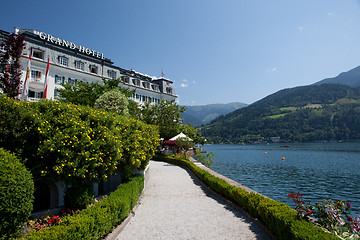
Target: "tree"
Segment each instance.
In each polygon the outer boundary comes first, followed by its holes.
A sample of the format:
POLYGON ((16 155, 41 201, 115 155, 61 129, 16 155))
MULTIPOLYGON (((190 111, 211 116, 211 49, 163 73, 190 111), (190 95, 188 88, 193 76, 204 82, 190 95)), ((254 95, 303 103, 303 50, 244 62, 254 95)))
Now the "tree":
POLYGON ((104 110, 113 112, 118 113, 118 114, 127 116, 129 115, 128 106, 128 100, 125 95, 121 93, 119 89, 113 89, 113 90, 106 92, 98 98, 95 102, 95 108, 100 109, 104 109, 104 110))
POLYGON ((163 100, 158 104, 151 105, 147 103, 141 107, 141 120, 148 124, 158 125, 159 129, 160 137, 165 139, 169 139, 174 136, 180 133, 181 119, 181 113, 187 109, 183 106, 179 106, 174 100, 169 100, 167 101, 163 100))
POLYGON ((141 106, 140 113, 140 120, 144 121, 145 123, 159 126, 159 129, 161 138, 168 139, 182 132, 190 138, 196 143, 205 144, 205 139, 201 135, 196 128, 192 127, 191 124, 186 125, 182 124, 181 117, 181 113, 185 111, 187 107, 177 105, 177 103, 173 100, 166 101, 162 100, 160 104, 154 104, 146 103, 141 106))
POLYGON ((181 133, 183 133, 190 138, 196 143, 203 144, 205 143, 205 138, 203 138, 196 128, 194 128, 190 123, 187 125, 181 124, 179 128, 181 133))
POLYGON ((96 101, 104 91, 103 86, 102 86, 97 82, 93 83, 83 82, 78 82, 74 85, 70 84, 63 84, 64 89, 59 89, 61 99, 59 100, 62 102, 66 103, 70 103, 93 107, 96 101))
POLYGON ((176 144, 179 148, 181 152, 183 152, 185 158, 187 158, 186 155, 187 151, 195 145, 193 141, 188 138, 183 137, 179 137, 181 138, 176 139, 176 144))
POLYGON ((93 107, 97 99, 104 93, 114 89, 117 89, 127 97, 131 97, 135 90, 131 90, 126 88, 123 88, 119 86, 121 79, 110 79, 108 80, 104 79, 102 80, 104 84, 97 82, 93 82, 91 83, 84 81, 77 82, 75 85, 69 84, 68 83, 61 85, 65 88, 59 89, 61 101, 67 103, 71 103, 88 106, 93 107))
POLYGON ((21 77, 22 73, 20 67, 21 67, 20 62, 21 55, 23 50, 25 46, 24 39, 23 37, 17 34, 10 34, 1 46, 4 46, 5 52, 4 54, 0 56, 0 87, 7 96, 11 98, 17 98, 21 92, 21 77))
POLYGON ((214 163, 214 152, 206 153, 206 155, 201 152, 201 149, 197 149, 194 158, 199 161, 204 165, 209 168, 212 168, 212 164, 214 163))

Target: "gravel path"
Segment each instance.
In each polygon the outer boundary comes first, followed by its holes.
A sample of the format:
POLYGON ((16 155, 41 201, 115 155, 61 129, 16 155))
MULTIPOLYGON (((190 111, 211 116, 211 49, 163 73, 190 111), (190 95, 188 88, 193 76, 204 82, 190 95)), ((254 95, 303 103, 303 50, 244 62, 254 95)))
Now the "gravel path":
POLYGON ((214 239, 218 240, 223 239, 270 239, 266 233, 258 226, 238 211, 227 205, 221 200, 212 194, 191 177, 187 171, 180 167, 162 162, 150 161, 150 165, 143 197, 138 207, 135 211, 135 215, 115 239, 120 239, 193 239, 214 239))

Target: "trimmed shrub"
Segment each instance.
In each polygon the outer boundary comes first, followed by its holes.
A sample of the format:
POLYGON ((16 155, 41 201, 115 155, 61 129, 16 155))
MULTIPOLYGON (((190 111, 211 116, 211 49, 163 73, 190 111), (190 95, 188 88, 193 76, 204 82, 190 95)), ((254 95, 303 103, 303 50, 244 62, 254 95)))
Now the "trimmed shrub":
POLYGON ((93 191, 93 186, 91 185, 85 186, 87 185, 76 185, 75 186, 71 186, 71 187, 66 189, 64 200, 65 206, 73 210, 83 209, 85 208, 92 203, 93 203, 94 196, 93 191))
POLYGON ((81 211, 76 215, 65 217, 63 221, 59 225, 33 232, 26 236, 26 239, 36 240, 49 239, 70 239, 68 240, 77 239, 102 239, 118 225, 129 215, 130 211, 136 204, 144 186, 144 176, 138 176, 131 179, 129 182, 121 184, 112 194, 90 207, 81 211))
POLYGON ((30 216, 33 206, 34 183, 31 174, 19 160, 12 154, 0 148, 0 236, 1 239, 7 239, 10 237, 15 237, 19 235, 21 228, 28 218, 30 216))
POLYGON ((319 227, 315 226, 313 223, 299 220, 296 217, 296 211, 287 205, 273 200, 259 194, 254 193, 250 193, 240 188, 231 185, 225 181, 214 176, 208 172, 200 168, 190 161, 169 156, 161 155, 155 155, 154 160, 163 161, 178 165, 183 166, 191 170, 197 177, 211 188, 220 194, 236 203, 251 215, 261 221, 267 229, 273 233, 276 238, 281 239, 294 239, 298 240, 307 239, 339 239, 336 236, 323 230, 319 227))

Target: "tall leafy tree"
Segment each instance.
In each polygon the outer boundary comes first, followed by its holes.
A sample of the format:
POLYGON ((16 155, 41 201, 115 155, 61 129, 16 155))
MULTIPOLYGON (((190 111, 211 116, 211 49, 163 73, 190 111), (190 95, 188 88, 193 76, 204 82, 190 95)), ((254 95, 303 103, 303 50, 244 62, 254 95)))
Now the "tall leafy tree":
POLYGON ((63 84, 64 89, 59 89, 61 99, 59 100, 66 103, 70 103, 82 105, 87 106, 94 106, 95 101, 99 98, 104 91, 103 86, 102 86, 97 82, 87 83, 89 82, 78 82, 74 85, 70 84, 63 84))
POLYGON ((128 106, 128 102, 129 102, 125 95, 121 93, 118 89, 115 89, 110 91, 106 92, 98 98, 95 102, 95 103, 94 107, 98 109, 103 109, 107 111, 114 112, 118 114, 127 116, 129 115, 128 106))
POLYGON ((173 100, 169 100, 167 101, 163 100, 158 104, 151 105, 147 103, 141 107, 141 117, 143 121, 149 124, 157 125, 159 127, 160 137, 166 139, 168 139, 176 135, 180 132, 181 120, 181 113, 185 111, 187 107, 180 106, 173 100))
POLYGON ((112 90, 117 89, 127 97, 131 97, 134 91, 132 91, 126 88, 118 87, 122 79, 108 79, 110 80, 103 79, 103 84, 96 82, 91 82, 91 83, 84 81, 77 82, 75 85, 66 83, 66 84, 61 85, 65 88, 59 89, 61 101, 67 103, 71 103, 93 107, 97 99, 104 93, 112 90))
POLYGON ((190 138, 195 142, 201 144, 205 144, 205 137, 204 139, 198 131, 197 128, 193 127, 190 123, 186 125, 184 124, 180 125, 179 129, 181 130, 179 131, 183 133, 190 138))
POLYGON ((2 45, 5 51, 4 54, 0 55, 0 87, 7 96, 11 98, 17 98, 21 92, 21 74, 22 76, 20 61, 21 55, 24 48, 25 47, 24 38, 20 35, 14 33, 14 34, 9 35, 2 45))

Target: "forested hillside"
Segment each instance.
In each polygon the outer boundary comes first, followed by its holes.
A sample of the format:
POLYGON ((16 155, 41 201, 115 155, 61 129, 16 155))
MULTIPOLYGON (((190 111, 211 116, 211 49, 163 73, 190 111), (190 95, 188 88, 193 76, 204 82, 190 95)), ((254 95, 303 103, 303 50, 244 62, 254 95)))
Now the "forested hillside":
POLYGON ((309 141, 338 140, 355 140, 360 139, 360 88, 352 88, 344 85, 326 84, 321 85, 313 85, 281 90, 258 101, 245 108, 240 109, 216 119, 208 125, 201 128, 201 132, 207 138, 209 142, 218 143, 235 143, 264 141, 269 142, 279 139, 284 142, 292 142, 296 141, 303 142, 309 141))
POLYGON ((352 87, 360 87, 360 66, 357 67, 346 72, 341 73, 337 76, 333 78, 327 78, 314 84, 314 85, 327 84, 341 84, 346 85, 352 87))

